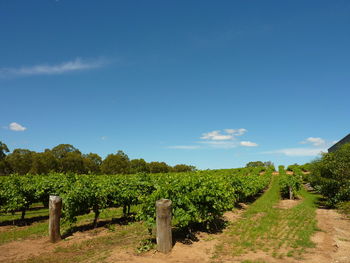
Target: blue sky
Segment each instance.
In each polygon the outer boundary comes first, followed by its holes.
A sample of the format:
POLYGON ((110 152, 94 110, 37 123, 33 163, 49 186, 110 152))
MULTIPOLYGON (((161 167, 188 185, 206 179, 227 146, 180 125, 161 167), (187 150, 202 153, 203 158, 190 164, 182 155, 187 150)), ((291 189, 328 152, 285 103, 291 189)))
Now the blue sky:
POLYGON ((185 163, 194 165, 201 169, 241 167, 251 160, 272 161, 276 164, 304 163, 313 159, 322 151, 349 133, 350 61, 350 1, 344 1, 163 1, 48 1, 11 1, 0 1, 0 85, 1 97, 0 138, 10 149, 23 148, 40 151, 62 143, 72 144, 84 153, 95 152, 103 157, 120 149, 126 152, 130 158, 143 158, 147 161, 164 161, 170 164, 185 163))

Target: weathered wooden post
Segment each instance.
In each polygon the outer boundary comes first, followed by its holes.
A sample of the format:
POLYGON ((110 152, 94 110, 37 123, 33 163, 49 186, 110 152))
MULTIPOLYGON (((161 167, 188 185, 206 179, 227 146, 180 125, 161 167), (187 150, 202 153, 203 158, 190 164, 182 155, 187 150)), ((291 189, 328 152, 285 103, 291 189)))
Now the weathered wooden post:
POLYGON ((292 187, 289 186, 289 199, 292 200, 293 200, 293 194, 292 187))
POLYGON ((156 201, 156 223, 157 227, 156 234, 157 246, 157 250, 163 253, 168 253, 171 251, 172 247, 172 232, 171 228, 172 206, 172 201, 167 199, 163 199, 156 201))
POLYGON ((62 205, 62 199, 58 196, 50 195, 49 200, 49 237, 51 242, 54 243, 60 240, 61 240, 60 231, 60 220, 62 205))

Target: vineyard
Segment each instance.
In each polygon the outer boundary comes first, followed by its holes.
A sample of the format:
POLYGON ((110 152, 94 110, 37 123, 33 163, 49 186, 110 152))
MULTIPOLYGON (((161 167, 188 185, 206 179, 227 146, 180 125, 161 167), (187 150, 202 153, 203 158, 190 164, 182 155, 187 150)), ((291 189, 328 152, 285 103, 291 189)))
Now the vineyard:
MULTIPOLYGON (((0 248, 5 249, 13 243, 24 244, 34 238, 44 238, 40 246, 46 246, 48 225, 48 203, 50 194, 60 196, 63 201, 61 221, 63 233, 62 237, 67 243, 58 242, 56 250, 34 257, 29 255, 20 259, 16 255, 6 258, 6 262, 71 262, 71 254, 76 262, 115 262, 104 260, 121 249, 131 249, 152 262, 147 251, 155 249, 156 201, 162 199, 170 199, 172 203, 172 226, 177 242, 210 244, 212 239, 218 239, 210 248, 211 258, 202 258, 195 262, 220 262, 225 259, 237 258, 235 262, 269 262, 271 258, 293 263, 304 258, 307 252, 316 247, 311 238, 316 233, 316 204, 321 197, 317 194, 306 191, 304 184, 310 182, 317 188, 316 179, 296 164, 286 168, 280 165, 276 173, 273 167, 250 167, 246 168, 153 174, 146 173, 119 175, 88 175, 53 173, 45 175, 15 175, 0 177, 0 223, 5 229, 0 234, 0 248), (76 245, 74 237, 76 231, 86 232, 88 239, 76 245), (227 213, 243 213, 236 219, 227 219, 227 213), (197 231, 204 231, 208 236, 201 240, 196 237, 197 231), (260 256, 258 261, 250 261, 256 252, 260 256), (284 208, 283 201, 289 201, 288 206, 284 208), (97 237, 89 237, 93 232, 97 237), (58 256, 52 258, 52 252, 58 256), (6 227, 11 227, 9 232, 6 227)), ((139 258, 133 254, 123 254, 127 259, 120 262, 138 262, 139 258)), ((179 262, 176 252, 172 253, 174 259, 168 262, 179 262)), ((193 262, 184 258, 182 262, 193 262)), ((183 247, 184 252, 188 247, 183 247)))
POLYGON ((1 212, 9 213, 21 210, 23 220, 27 211, 33 203, 42 202, 47 208, 50 195, 57 195, 63 198, 63 219, 71 223, 76 222, 77 216, 94 212, 94 224, 96 225, 99 215, 104 209, 122 207, 124 216, 129 215, 131 206, 139 206, 137 218, 147 223, 151 228, 155 222, 155 201, 162 198, 173 200, 173 217, 174 225, 181 227, 187 227, 194 223, 204 223, 209 222, 223 215, 225 211, 231 210, 235 205, 257 195, 266 188, 270 180, 272 170, 264 168, 245 168, 240 169, 204 171, 181 173, 155 174, 116 175, 100 175, 50 174, 46 176, 22 176, 14 175, 2 178, 0 182, 0 206, 1 212), (259 174, 264 171, 263 175, 259 174))

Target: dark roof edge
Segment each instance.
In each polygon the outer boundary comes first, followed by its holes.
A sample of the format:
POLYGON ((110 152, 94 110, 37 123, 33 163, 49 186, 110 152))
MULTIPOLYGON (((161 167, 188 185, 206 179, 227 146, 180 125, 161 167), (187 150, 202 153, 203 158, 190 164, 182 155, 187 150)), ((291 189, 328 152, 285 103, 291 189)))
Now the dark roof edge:
POLYGON ((332 152, 339 148, 342 145, 348 142, 350 142, 350 134, 349 134, 335 144, 328 149, 328 152, 332 152))

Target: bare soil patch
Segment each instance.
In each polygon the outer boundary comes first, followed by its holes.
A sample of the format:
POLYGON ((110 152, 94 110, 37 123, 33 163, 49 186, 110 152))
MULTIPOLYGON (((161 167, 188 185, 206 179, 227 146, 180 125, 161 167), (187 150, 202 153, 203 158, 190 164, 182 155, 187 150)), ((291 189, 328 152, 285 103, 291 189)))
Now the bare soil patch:
POLYGON ((294 199, 292 200, 288 199, 284 199, 286 200, 282 200, 275 206, 273 207, 275 208, 284 209, 288 209, 292 208, 297 205, 303 200, 299 199, 294 199))
MULTIPOLYGON (((176 242, 172 250, 169 254, 163 254, 158 252, 154 250, 146 253, 141 254, 137 254, 134 250, 130 249, 126 251, 121 251, 116 248, 106 262, 131 263, 161 263, 165 262, 174 263, 198 263, 211 262, 214 253, 215 247, 219 242, 220 238, 224 233, 219 233, 211 234, 203 232, 197 232, 195 234, 197 241, 190 244, 184 244, 180 242, 176 242)), ((228 221, 229 223, 233 223, 240 218, 240 217, 243 212, 243 208, 239 210, 232 211, 224 213, 224 219, 228 221)))
MULTIPOLYGON (((222 263, 235 262, 241 262, 247 260, 275 263, 350 263, 350 220, 345 217, 334 210, 317 209, 317 213, 318 227, 321 231, 316 232, 312 239, 316 244, 315 248, 310 249, 299 259, 288 257, 279 258, 277 254, 274 258, 271 254, 262 251, 250 252, 241 256, 231 257, 230 256, 220 257, 217 259, 213 258, 215 247, 218 244, 223 233, 217 234, 197 233, 198 242, 194 242, 189 245, 180 243, 176 243, 171 253, 165 255, 154 251, 138 254, 133 250, 122 251, 119 249, 114 250, 107 261, 111 263, 117 262, 120 263, 137 263, 141 262, 150 263, 157 263, 166 262, 173 263, 177 262, 190 263, 195 263, 218 262, 222 263)), ((242 210, 238 213, 230 212, 226 213, 226 219, 233 223, 240 218, 242 210)), ((294 206, 300 202, 300 200, 284 200, 279 205, 285 208, 294 206)))
POLYGON ((91 231, 81 232, 76 232, 71 236, 61 241, 54 244, 49 242, 49 238, 45 237, 32 239, 19 240, 7 243, 0 246, 0 262, 16 262, 40 255, 41 254, 51 252, 55 249, 59 247, 65 247, 86 240, 101 236, 108 235, 108 230, 104 229, 96 229, 91 231))

